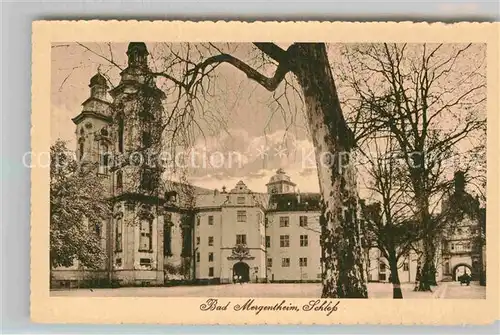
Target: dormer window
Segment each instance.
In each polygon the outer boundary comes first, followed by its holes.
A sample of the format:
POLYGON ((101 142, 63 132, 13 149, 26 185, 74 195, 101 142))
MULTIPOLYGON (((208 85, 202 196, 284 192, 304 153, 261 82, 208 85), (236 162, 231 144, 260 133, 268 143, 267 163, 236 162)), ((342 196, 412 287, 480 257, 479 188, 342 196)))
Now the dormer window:
POLYGON ((102 130, 101 128, 101 135, 107 137, 108 135, 109 134, 107 129, 103 128, 102 130))

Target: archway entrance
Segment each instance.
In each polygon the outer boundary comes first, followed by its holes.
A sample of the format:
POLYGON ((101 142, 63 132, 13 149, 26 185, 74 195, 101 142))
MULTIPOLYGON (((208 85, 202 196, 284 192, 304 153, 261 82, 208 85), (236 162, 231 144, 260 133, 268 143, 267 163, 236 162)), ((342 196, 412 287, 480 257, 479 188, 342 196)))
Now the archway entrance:
POLYGON ((233 280, 235 275, 236 276, 241 277, 241 282, 249 282, 250 280, 250 270, 249 265, 244 262, 241 262, 241 261, 233 265, 233 280))
POLYGON ((465 263, 461 263, 454 266, 452 274, 453 276, 453 280, 457 282, 458 278, 466 273, 470 276, 474 275, 473 274, 471 265, 465 263))

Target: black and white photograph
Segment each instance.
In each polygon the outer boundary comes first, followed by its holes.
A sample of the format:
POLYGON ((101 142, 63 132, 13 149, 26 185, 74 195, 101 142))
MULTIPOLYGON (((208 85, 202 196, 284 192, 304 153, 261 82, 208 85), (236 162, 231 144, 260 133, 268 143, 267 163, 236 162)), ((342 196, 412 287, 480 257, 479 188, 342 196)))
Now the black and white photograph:
POLYGON ((486 295, 486 43, 180 43, 132 41, 127 43, 99 42, 52 43, 51 47, 50 178, 50 296, 117 297, 261 297, 443 299, 484 299, 486 295))

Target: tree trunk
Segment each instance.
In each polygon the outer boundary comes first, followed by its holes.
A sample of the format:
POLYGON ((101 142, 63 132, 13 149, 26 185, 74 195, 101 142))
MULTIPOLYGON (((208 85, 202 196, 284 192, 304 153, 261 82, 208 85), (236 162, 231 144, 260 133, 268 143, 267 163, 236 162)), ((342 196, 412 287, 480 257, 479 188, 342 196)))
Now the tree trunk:
POLYGON ((398 265, 397 263, 398 261, 395 255, 390 255, 389 260, 388 258, 391 275, 391 282, 393 286, 393 299, 402 299, 403 297, 400 282, 398 270, 398 265))
POLYGON ((434 284, 436 280, 435 277, 435 267, 434 263, 436 254, 434 228, 429 212, 429 206, 428 199, 423 190, 422 184, 420 181, 420 175, 417 173, 413 183, 414 185, 420 224, 424 233, 422 237, 421 245, 422 251, 422 265, 420 271, 420 277, 418 291, 431 291, 430 286, 434 284))
POLYGON ((421 269, 421 277, 418 290, 421 291, 431 291, 431 285, 436 282, 435 275, 435 268, 434 264, 435 256, 435 248, 433 244, 433 240, 430 236, 423 239, 423 265, 421 269))
POLYGON ((363 266, 359 223, 357 219, 357 209, 358 199, 354 161, 349 156, 354 145, 353 135, 343 117, 328 59, 325 45, 321 43, 297 44, 296 56, 290 62, 293 70, 304 93, 308 121, 315 148, 315 158, 319 179, 322 206, 320 220, 322 230, 320 240, 322 249, 323 281, 322 298, 368 298, 363 266))

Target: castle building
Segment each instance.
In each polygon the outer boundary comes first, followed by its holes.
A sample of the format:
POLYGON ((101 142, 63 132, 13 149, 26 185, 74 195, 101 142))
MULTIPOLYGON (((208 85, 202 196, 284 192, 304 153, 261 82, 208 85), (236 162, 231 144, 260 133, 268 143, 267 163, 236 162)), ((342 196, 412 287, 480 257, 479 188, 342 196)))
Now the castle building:
MULTIPOLYGON (((256 282, 280 282, 321 281, 320 210, 320 195, 315 193, 301 193, 284 170, 280 169, 268 180, 266 193, 253 192, 241 180, 228 192, 224 186, 220 192, 163 180, 161 166, 153 164, 135 164, 134 155, 152 153, 161 151, 163 103, 165 95, 156 85, 148 67, 148 50, 143 42, 131 42, 127 49, 128 67, 122 71, 120 83, 110 91, 106 77, 98 73, 90 79, 90 97, 83 102, 81 113, 73 119, 76 129, 78 159, 98 163, 98 173, 106 177, 108 194, 113 203, 112 216, 103 222, 99 232, 107 261, 100 269, 88 270, 76 262, 72 267, 53 269, 51 281, 53 285, 77 285, 82 281, 114 281, 124 285, 161 285, 178 280, 193 280, 217 283, 228 283, 237 280, 256 282)), ((389 281, 388 271, 376 249, 365 250, 368 256, 367 277, 373 281, 389 281)), ((400 278, 402 282, 412 282, 415 278, 416 259, 402 260, 400 278)))
POLYGON ((478 200, 465 191, 465 174, 461 171, 456 171, 454 178, 454 190, 448 196, 443 203, 443 212, 447 212, 456 213, 450 223, 448 228, 443 235, 442 242, 442 252, 439 261, 443 275, 444 280, 456 280, 462 275, 466 273, 471 276, 474 280, 479 280, 484 271, 485 264, 484 259, 484 243, 481 243, 482 230, 486 226, 482 223, 484 209, 481 209, 478 200))

